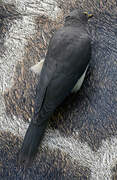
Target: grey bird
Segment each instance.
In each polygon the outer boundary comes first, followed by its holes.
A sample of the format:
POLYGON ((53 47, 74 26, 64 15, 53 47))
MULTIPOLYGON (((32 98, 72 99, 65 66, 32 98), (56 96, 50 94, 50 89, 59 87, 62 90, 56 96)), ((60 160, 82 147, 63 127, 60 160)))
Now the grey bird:
POLYGON ((50 41, 47 53, 45 59, 40 62, 36 65, 30 69, 35 72, 40 74, 39 79, 38 86, 36 90, 37 94, 37 98, 35 100, 34 112, 32 117, 31 122, 26 133, 21 149, 19 153, 19 163, 25 163, 25 166, 29 166, 35 158, 39 146, 42 140, 49 119, 55 110, 71 92, 77 92, 80 88, 82 84, 88 67, 89 61, 91 57, 91 40, 88 34, 87 29, 87 25, 88 19, 93 15, 86 12, 81 12, 77 9, 71 12, 65 19, 64 26, 57 31, 53 36, 50 41))

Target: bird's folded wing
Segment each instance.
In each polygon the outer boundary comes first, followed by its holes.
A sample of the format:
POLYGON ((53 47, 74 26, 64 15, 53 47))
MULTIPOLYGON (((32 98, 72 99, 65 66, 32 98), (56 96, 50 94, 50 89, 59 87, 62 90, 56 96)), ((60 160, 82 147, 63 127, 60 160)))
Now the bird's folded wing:
MULTIPOLYGON (((36 90, 36 93, 34 117, 38 116, 38 114, 41 109, 43 105, 44 99, 47 88, 50 93, 49 94, 54 92, 53 96, 57 96, 55 92, 56 89, 60 97, 61 95, 61 100, 58 102, 61 102, 64 96, 68 94, 74 86, 77 81, 83 73, 85 70, 89 61, 90 53, 89 49, 90 49, 89 39, 85 38, 80 39, 76 33, 75 31, 75 35, 73 34, 66 36, 66 32, 65 31, 61 33, 58 30, 59 34, 56 33, 54 37, 51 40, 49 45, 48 50, 43 66, 40 76, 38 86, 36 90), (63 93, 62 89, 64 89, 63 93)), ((68 34, 70 34, 69 31, 68 34)))
POLYGON ((56 70, 56 67, 54 63, 50 65, 44 61, 43 68, 42 66, 41 75, 40 73, 38 84, 36 90, 35 102, 34 107, 34 112, 32 120, 33 118, 35 119, 38 115, 38 114, 41 109, 44 99, 45 94, 49 83, 52 78, 53 75, 55 70, 56 70))

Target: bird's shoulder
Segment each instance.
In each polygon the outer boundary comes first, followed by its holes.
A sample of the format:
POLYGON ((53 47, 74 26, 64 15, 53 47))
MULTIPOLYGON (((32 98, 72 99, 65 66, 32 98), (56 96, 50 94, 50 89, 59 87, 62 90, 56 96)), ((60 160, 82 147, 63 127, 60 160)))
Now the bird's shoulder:
POLYGON ((63 27, 58 30, 58 32, 57 30, 51 39, 49 45, 47 55, 47 60, 48 58, 50 62, 51 59, 55 59, 58 60, 58 58, 60 59, 61 57, 68 58, 67 56, 70 56, 71 53, 75 53, 76 54, 82 51, 83 50, 87 49, 90 45, 90 39, 87 33, 84 29, 70 26, 71 27, 63 27), (82 50, 81 48, 82 46, 82 50), (79 52, 78 50, 79 48, 79 52))
POLYGON ((74 26, 63 26, 63 27, 56 31, 52 39, 54 41, 58 40, 59 41, 64 41, 62 40, 67 41, 71 40, 69 39, 73 40, 71 39, 77 40, 81 38, 88 39, 89 37, 85 28, 74 26), (76 38, 78 39, 75 39, 76 38))
POLYGON ((59 30, 55 32, 55 33, 51 39, 50 41, 48 50, 52 52, 57 52, 58 48, 60 53, 62 51, 63 51, 71 47, 72 45, 75 48, 79 48, 79 47, 81 43, 85 45, 88 43, 90 43, 90 39, 88 35, 87 31, 86 31, 80 27, 79 28, 75 27, 68 26, 67 28, 66 26, 59 29, 59 30))

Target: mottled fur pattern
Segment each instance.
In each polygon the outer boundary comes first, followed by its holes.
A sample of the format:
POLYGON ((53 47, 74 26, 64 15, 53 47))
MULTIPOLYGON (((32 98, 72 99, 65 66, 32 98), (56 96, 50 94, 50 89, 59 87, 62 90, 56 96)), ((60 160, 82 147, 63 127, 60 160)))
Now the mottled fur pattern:
POLYGON ((0 179, 23 179, 27 180, 31 178, 34 179, 65 179, 70 180, 83 179, 98 180, 117 179, 117 120, 116 107, 117 87, 116 63, 117 55, 116 48, 117 41, 116 12, 116 0, 98 1, 92 0, 84 1, 66 0, 68 1, 58 0, 44 0, 37 1, 31 0, 2 0, 0 7, 1 13, 0 18, 0 41, 0 101, 0 147, 0 179), (93 11, 94 17, 89 23, 92 39, 93 54, 90 63, 90 67, 82 89, 76 96, 71 95, 58 110, 48 128, 36 159, 31 167, 24 173, 17 165, 17 161, 16 154, 21 146, 21 143, 29 124, 29 117, 31 117, 33 110, 34 92, 31 88, 36 85, 36 79, 31 79, 28 73, 30 67, 44 57, 47 49, 49 40, 55 30, 62 26, 63 20, 70 10, 77 7, 86 11, 93 11), (23 17, 17 19, 17 12, 23 17))

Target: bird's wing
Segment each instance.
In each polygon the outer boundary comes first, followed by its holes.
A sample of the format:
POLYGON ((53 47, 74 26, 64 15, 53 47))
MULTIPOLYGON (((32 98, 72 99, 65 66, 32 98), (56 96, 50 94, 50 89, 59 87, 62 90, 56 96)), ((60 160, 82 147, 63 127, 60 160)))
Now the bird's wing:
MULTIPOLYGON (((84 33, 84 37, 80 39, 79 36, 80 36, 77 30, 69 29, 62 28, 61 30, 57 31, 51 40, 49 44, 48 50, 44 63, 40 76, 39 83, 38 82, 39 85, 37 89, 37 94, 36 98, 35 107, 34 106, 35 112, 34 117, 38 116, 39 111, 40 111, 43 104, 46 91, 48 88, 48 86, 52 86, 51 88, 53 89, 51 93, 56 89, 53 88, 57 88, 57 83, 59 87, 60 83, 63 83, 63 87, 62 86, 57 89, 57 90, 59 94, 59 89, 64 88, 65 92, 64 91, 61 95, 64 93, 63 97, 68 94, 74 86, 78 78, 82 75, 86 68, 90 57, 90 50, 89 52, 90 46, 90 42, 87 35, 86 38, 84 33)), ((60 103, 61 102, 63 98, 59 99, 60 103)))
POLYGON ((46 90, 51 79, 54 73, 55 70, 56 72, 56 66, 54 62, 52 63, 54 64, 50 64, 46 62, 48 61, 44 61, 44 62, 39 78, 38 85, 36 89, 35 103, 34 106, 34 113, 32 119, 35 118, 33 119, 37 119, 38 113, 40 110, 42 106, 44 99, 44 95, 45 97, 46 90))

